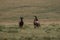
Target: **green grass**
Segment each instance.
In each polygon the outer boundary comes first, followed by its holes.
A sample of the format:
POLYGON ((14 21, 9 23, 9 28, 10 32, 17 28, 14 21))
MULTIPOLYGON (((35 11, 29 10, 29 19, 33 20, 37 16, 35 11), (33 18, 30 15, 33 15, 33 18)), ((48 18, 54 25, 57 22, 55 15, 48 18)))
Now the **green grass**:
POLYGON ((0 37, 1 40, 13 40, 14 39, 14 40, 59 40, 60 39, 60 25, 59 24, 50 24, 46 26, 46 25, 41 25, 41 27, 40 28, 37 28, 35 29, 33 28, 33 26, 24 25, 24 27, 21 29, 18 27, 18 25, 9 25, 9 26, 4 26, 2 25, 0 26, 0 28, 1 28, 1 26, 3 26, 2 29, 1 29, 2 31, 0 31, 0 34, 1 36, 0 37), (1 35, 2 34, 2 35, 1 35))

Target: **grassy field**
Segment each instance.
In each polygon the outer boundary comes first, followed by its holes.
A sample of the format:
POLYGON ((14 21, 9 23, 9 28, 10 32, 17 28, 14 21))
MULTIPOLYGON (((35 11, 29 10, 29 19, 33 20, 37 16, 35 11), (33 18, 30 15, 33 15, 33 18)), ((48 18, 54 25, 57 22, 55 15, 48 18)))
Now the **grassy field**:
POLYGON ((34 29, 33 25, 29 24, 30 25, 23 25, 25 26, 21 29, 17 26, 19 25, 7 25, 9 26, 4 25, 0 25, 0 40, 60 40, 60 25, 58 24, 51 24, 47 25, 41 24, 41 27, 39 28, 34 29))
POLYGON ((60 40, 60 0, 0 0, 0 40, 60 40), (34 29, 33 24, 33 20, 35 15, 38 17, 41 24, 41 27, 36 29, 34 29), (21 16, 25 17, 24 18, 25 25, 24 26, 21 30, 18 26, 19 17, 21 16))
POLYGON ((60 0, 0 0, 0 21, 3 20, 1 21, 8 20, 14 20, 12 21, 16 20, 15 21, 19 19, 19 16, 22 16, 26 19, 32 19, 34 15, 36 15, 41 19, 56 19, 60 20, 60 0))

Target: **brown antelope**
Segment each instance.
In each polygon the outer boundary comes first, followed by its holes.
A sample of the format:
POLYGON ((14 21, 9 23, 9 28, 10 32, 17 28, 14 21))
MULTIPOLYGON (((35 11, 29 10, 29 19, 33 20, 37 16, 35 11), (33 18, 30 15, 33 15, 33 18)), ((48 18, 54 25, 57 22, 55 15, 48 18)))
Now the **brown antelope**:
POLYGON ((40 26, 40 24, 38 20, 37 16, 33 16, 35 17, 34 20, 33 25, 34 23, 34 28, 39 28, 40 26))
POLYGON ((24 24, 23 19, 23 17, 20 17, 19 26, 21 28, 22 28, 24 24))

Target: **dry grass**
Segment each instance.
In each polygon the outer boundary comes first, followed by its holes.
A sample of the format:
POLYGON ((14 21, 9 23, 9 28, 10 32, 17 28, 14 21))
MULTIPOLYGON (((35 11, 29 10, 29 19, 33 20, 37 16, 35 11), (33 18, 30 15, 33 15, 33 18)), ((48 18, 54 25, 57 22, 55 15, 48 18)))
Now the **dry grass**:
POLYGON ((28 19, 32 19, 34 15, 36 15, 41 19, 58 19, 59 21, 60 17, 60 13, 59 15, 60 11, 60 1, 58 0, 0 0, 0 21, 3 20, 3 21, 6 20, 14 20, 12 21, 16 20, 15 21, 19 19, 19 16, 23 16, 28 19))
POLYGON ((44 25, 46 24, 41 24, 41 27, 40 28, 34 29, 32 24, 27 25, 23 25, 25 26, 21 29, 17 26, 19 25, 9 25, 9 27, 5 25, 0 25, 0 29, 1 27, 0 32, 0 39, 3 40, 7 39, 8 40, 14 40, 12 39, 17 40, 59 40, 60 38, 60 25, 58 24, 53 23, 55 24, 44 25))
POLYGON ((60 0, 0 0, 0 40, 60 40, 60 0), (33 18, 34 15, 39 16, 37 17, 41 20, 39 20, 41 24, 41 27, 38 29, 34 29, 32 23, 33 25, 33 20, 34 16, 33 18), (25 24, 23 29, 20 29, 18 26, 19 16, 23 16, 24 18, 24 20, 25 24))

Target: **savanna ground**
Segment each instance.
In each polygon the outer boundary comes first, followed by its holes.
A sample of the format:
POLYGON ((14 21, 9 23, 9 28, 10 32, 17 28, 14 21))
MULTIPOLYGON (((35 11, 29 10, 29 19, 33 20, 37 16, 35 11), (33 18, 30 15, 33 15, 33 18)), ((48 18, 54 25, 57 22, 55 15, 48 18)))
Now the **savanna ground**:
POLYGON ((0 40, 60 40, 60 0, 0 0, 0 40), (41 27, 39 28, 34 29, 33 23, 34 15, 38 16, 39 20, 41 24, 41 27), (24 21, 25 23, 23 28, 21 30, 18 26, 18 23, 20 15, 21 16, 25 17, 24 18, 24 21))

